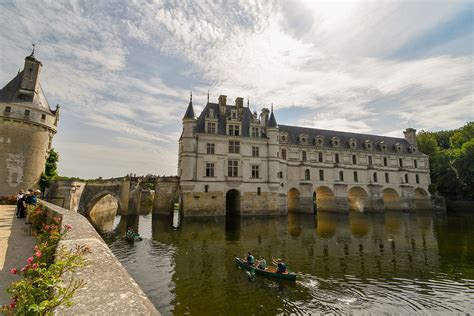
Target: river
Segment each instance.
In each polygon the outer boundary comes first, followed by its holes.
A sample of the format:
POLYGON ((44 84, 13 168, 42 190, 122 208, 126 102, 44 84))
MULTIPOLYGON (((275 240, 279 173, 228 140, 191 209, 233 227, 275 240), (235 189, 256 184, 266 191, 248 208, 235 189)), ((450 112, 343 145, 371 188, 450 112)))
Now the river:
POLYGON ((474 215, 464 213, 450 213, 443 215, 418 211, 414 212, 387 212, 377 215, 351 212, 347 215, 324 213, 313 215, 292 214, 278 217, 187 218, 183 219, 147 214, 110 217, 96 226, 113 252, 163 315, 222 315, 340 313, 367 314, 423 314, 474 313, 474 215), (243 256, 248 250, 259 256, 284 258, 289 268, 298 274, 296 282, 280 281, 257 276, 251 277, 235 266, 234 256, 243 256), (122 238, 128 226, 138 230, 144 240, 135 242, 128 242, 122 238))

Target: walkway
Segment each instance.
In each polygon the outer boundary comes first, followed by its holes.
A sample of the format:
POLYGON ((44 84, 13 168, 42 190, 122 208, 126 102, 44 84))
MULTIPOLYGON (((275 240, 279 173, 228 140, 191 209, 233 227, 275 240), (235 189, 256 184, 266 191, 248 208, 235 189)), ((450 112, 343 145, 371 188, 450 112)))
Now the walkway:
POLYGON ((5 205, 0 205, 0 305, 7 303, 9 303, 10 297, 5 291, 5 290, 12 281, 19 279, 18 276, 11 275, 10 272, 11 268, 15 267, 20 268, 26 264, 26 259, 33 254, 33 248, 36 243, 36 238, 30 235, 24 231, 25 226, 25 219, 17 219, 15 215, 15 206, 5 205))

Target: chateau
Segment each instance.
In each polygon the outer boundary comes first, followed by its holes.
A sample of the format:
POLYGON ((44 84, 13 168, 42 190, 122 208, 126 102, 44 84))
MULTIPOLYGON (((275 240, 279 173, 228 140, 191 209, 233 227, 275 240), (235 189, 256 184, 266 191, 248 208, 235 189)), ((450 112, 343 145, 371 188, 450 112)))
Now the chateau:
POLYGON ((34 48, 32 53, 25 58, 24 67, 11 81, 0 90, 0 195, 9 195, 17 193, 21 189, 27 189, 36 185, 45 167, 46 158, 51 145, 52 139, 57 130, 57 126, 59 115, 59 109, 51 110, 39 82, 39 76, 42 64, 34 55, 34 48))
POLYGON ((178 168, 183 212, 183 216, 204 215, 224 215, 234 213, 240 215, 265 214, 285 214, 289 212, 300 212, 311 213, 317 210, 343 212, 351 210, 362 211, 407 210, 432 208, 428 188, 430 183, 428 157, 417 150, 416 129, 409 128, 404 131, 405 138, 399 138, 326 130, 278 124, 273 110, 263 109, 259 115, 243 105, 243 98, 237 98, 234 105, 227 104, 227 96, 220 95, 217 103, 208 102, 198 118, 195 115, 191 98, 182 121, 183 127, 179 143, 179 157, 178 168))

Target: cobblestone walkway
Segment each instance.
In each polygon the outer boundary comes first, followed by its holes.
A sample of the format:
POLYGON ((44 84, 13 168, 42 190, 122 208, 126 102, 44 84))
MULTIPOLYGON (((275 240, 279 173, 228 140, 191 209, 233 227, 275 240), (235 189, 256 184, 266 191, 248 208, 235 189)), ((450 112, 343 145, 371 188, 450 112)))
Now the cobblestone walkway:
POLYGON ((29 225, 25 225, 25 219, 17 219, 15 215, 15 206, 6 205, 0 205, 0 305, 7 303, 9 303, 9 296, 5 291, 5 290, 11 282, 18 279, 18 276, 11 275, 10 272, 11 268, 15 267, 20 268, 26 264, 26 259, 33 254, 33 248, 36 243, 36 238, 28 234, 23 229, 29 225))

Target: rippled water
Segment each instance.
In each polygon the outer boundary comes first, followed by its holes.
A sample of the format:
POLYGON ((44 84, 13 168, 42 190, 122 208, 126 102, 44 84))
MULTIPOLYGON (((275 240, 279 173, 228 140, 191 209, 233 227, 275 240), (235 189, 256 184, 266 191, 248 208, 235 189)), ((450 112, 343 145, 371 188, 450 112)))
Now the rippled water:
POLYGON ((110 233, 101 233, 112 250, 162 314, 222 315, 247 314, 307 314, 311 313, 422 314, 473 313, 474 309, 474 216, 469 214, 437 215, 430 212, 388 212, 380 215, 352 213, 344 216, 324 213, 316 215, 291 215, 287 217, 201 218, 183 219, 180 227, 174 227, 172 218, 154 215, 116 216, 110 233), (247 250, 266 257, 284 257, 290 269, 298 273, 298 282, 280 281, 257 276, 252 278, 235 266, 234 256, 242 256, 247 250), (145 240, 131 243, 121 239, 128 225, 138 230, 145 240))

